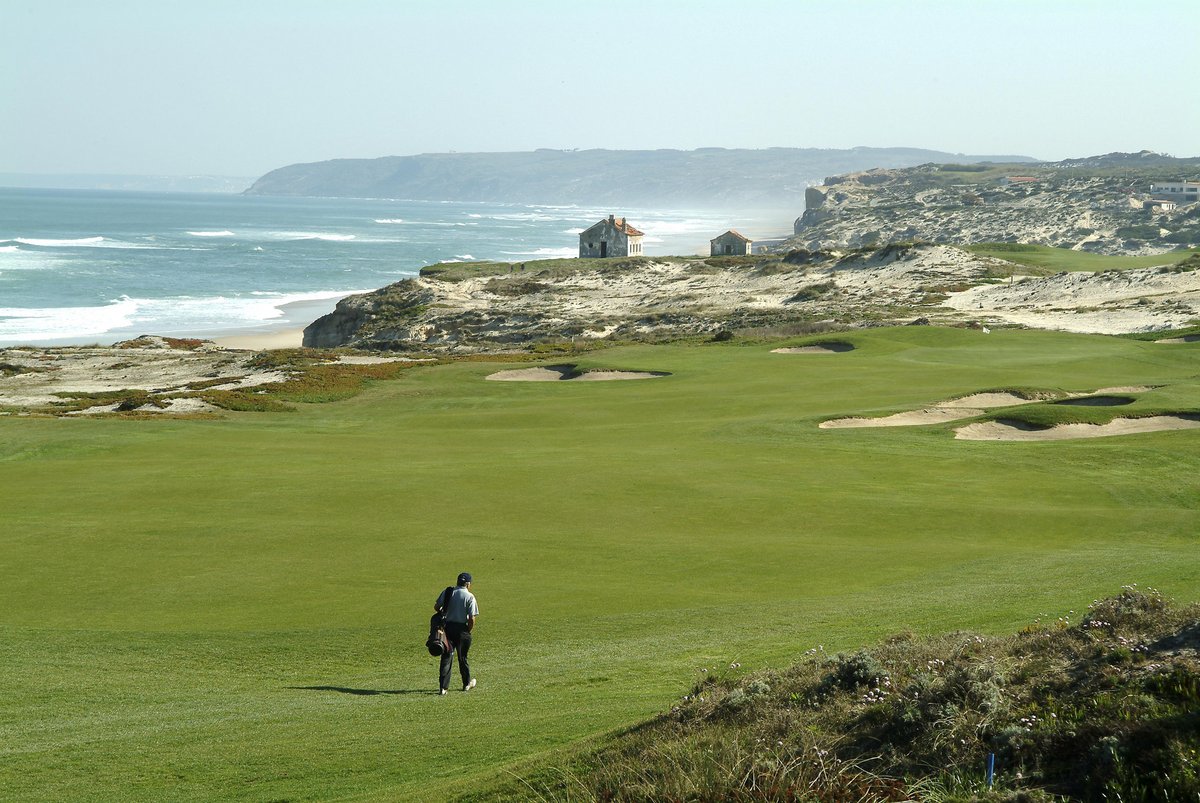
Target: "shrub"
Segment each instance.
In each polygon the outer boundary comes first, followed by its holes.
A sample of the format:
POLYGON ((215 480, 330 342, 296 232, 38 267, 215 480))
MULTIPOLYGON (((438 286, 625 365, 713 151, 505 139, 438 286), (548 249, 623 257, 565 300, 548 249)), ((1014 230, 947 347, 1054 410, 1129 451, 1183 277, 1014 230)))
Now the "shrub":
POLYGON ((803 287, 796 293, 785 301, 788 303, 793 303, 817 300, 827 295, 836 289, 836 284, 832 282, 824 282, 803 287))

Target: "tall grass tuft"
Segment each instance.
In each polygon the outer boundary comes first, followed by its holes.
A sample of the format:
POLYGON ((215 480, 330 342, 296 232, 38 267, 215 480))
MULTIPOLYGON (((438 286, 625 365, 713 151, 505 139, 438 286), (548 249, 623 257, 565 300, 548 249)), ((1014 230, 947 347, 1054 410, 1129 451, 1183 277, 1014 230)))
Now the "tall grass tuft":
MULTIPOLYGON (((1197 800, 1200 791, 1200 606, 1176 606, 1154 590, 1127 586, 1116 596, 1094 602, 1088 611, 1034 623, 1008 638, 961 633, 918 639, 906 634, 851 654, 828 656, 816 649, 788 669, 744 675, 705 676, 670 712, 571 759, 571 767, 533 772, 521 783, 545 800, 634 801, 906 801, 1197 800), (987 788, 984 767, 989 753, 996 757, 995 786, 987 788)), ((489 791, 504 800, 516 787, 489 791)))

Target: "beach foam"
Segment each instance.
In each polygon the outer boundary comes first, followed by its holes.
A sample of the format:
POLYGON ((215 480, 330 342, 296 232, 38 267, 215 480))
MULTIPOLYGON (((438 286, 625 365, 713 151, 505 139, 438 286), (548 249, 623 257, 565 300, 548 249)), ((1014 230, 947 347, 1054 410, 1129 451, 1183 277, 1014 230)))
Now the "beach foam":
POLYGON ((100 340, 114 340, 150 332, 157 334, 214 334, 258 327, 285 318, 287 305, 304 302, 331 301, 367 291, 360 290, 320 291, 299 293, 253 292, 246 297, 219 296, 192 298, 183 297, 156 299, 123 297, 104 305, 83 307, 25 308, 0 308, 0 344, 66 339, 96 338, 100 340))
POLYGON ((40 247, 76 247, 100 245, 105 239, 101 236, 94 236, 85 238, 63 239, 27 238, 15 238, 15 242, 21 244, 40 247))
POLYGON ((226 230, 221 230, 219 231, 188 231, 187 233, 192 236, 199 237, 231 237, 235 236, 233 232, 226 230))
POLYGON ((349 234, 329 233, 323 232, 280 232, 277 236, 291 240, 317 240, 338 242, 355 240, 357 235, 349 234))
POLYGON ((545 257, 546 258, 568 258, 578 256, 578 247, 564 247, 562 248, 540 248, 533 251, 521 251, 517 252, 507 251, 500 252, 503 254, 513 256, 545 257))

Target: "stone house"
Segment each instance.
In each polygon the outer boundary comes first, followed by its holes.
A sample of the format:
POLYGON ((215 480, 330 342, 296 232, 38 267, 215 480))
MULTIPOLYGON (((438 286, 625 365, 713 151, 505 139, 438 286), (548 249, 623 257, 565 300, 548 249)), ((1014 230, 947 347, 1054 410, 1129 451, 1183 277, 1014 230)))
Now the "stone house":
POLYGON ((607 220, 602 220, 580 233, 579 258, 598 258, 636 256, 642 255, 642 239, 645 234, 628 223, 624 217, 620 218, 610 215, 607 220))
POLYGON ((710 241, 710 256, 727 255, 751 255, 753 242, 735 230, 729 230, 710 241))

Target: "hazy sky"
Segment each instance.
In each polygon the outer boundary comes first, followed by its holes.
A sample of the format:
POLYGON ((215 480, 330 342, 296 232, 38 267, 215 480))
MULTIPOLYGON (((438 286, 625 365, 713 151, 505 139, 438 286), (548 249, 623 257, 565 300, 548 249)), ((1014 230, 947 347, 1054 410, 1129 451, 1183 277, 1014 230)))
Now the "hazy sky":
POLYGON ((668 0, 486 0, 236 0, 0 0, 0 172, 62 172, 255 175, 294 162, 431 152, 585 148, 805 147, 910 146, 979 154, 1023 154, 1049 159, 1146 148, 1179 156, 1200 156, 1200 3, 1171 0, 958 0, 948 1, 668 0))

